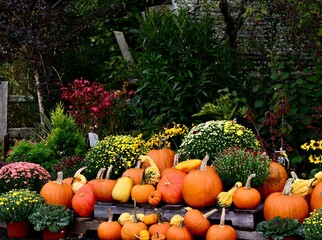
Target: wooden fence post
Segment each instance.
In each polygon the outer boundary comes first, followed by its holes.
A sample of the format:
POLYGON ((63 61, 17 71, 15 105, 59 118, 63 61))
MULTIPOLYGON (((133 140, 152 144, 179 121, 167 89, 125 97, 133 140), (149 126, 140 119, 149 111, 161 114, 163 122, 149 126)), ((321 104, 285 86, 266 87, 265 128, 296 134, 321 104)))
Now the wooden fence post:
POLYGON ((2 81, 0 81, 0 142, 1 144, 4 140, 4 138, 7 133, 7 117, 8 99, 8 82, 2 81))

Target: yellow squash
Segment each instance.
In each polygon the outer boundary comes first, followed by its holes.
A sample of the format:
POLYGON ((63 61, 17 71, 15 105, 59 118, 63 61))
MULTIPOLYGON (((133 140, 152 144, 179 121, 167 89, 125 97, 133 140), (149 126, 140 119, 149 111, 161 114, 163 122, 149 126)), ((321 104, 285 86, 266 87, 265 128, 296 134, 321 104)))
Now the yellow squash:
POLYGON ((125 203, 129 201, 131 193, 131 190, 133 186, 133 181, 130 177, 126 176, 118 179, 112 191, 112 196, 114 200, 121 203, 125 203))

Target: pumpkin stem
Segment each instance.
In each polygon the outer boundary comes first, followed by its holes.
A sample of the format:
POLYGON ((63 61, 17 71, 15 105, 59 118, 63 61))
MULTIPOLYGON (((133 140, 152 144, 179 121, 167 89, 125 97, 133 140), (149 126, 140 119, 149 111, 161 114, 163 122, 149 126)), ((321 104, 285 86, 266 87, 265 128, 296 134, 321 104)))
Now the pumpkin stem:
POLYGON ((113 222, 113 214, 111 209, 109 207, 108 212, 108 222, 113 222))
POLYGON ((221 228, 225 227, 225 223, 224 225, 225 219, 225 207, 223 207, 222 210, 220 221, 219 227, 220 226, 221 228))
POLYGON ((156 233, 157 239, 159 239, 159 234, 157 230, 156 233))
POLYGON ((57 173, 56 183, 61 184, 62 184, 63 178, 63 171, 62 173, 61 171, 57 173))
POLYGON ((181 154, 177 153, 174 155, 173 167, 174 167, 179 163, 180 155, 181 154))
POLYGON ((179 227, 182 228, 183 228, 184 224, 184 220, 181 220, 179 224, 179 227))
POLYGON ((134 203, 133 219, 134 224, 135 223, 138 223, 138 220, 136 212, 136 201, 133 197, 132 199, 134 203))
POLYGON ((108 180, 109 180, 111 171, 112 171, 113 167, 113 165, 110 165, 106 173, 105 179, 108 180))
POLYGON ((291 176, 293 179, 294 180, 298 179, 298 178, 297 174, 293 171, 291 171, 291 176))
POLYGON ((210 211, 204 214, 203 215, 205 219, 206 217, 206 219, 213 214, 219 210, 216 209, 214 209, 210 211))
POLYGON ((251 185, 251 181, 255 176, 256 178, 256 174, 254 173, 252 174, 248 177, 248 178, 246 182, 245 188, 248 189, 250 189, 251 188, 250 183, 251 185))
POLYGON ((282 192, 283 195, 291 195, 291 186, 294 180, 293 178, 288 178, 288 179, 285 184, 282 192))
POLYGON ((83 167, 79 169, 75 172, 74 177, 79 174, 81 174, 82 171, 88 167, 86 166, 83 167))
POLYGON ((157 208, 154 209, 154 210, 156 213, 158 217, 158 223, 161 224, 162 222, 162 218, 161 214, 157 208))
POLYGON ((206 171, 207 161, 208 163, 209 157, 208 153, 206 153, 206 154, 202 161, 200 165, 199 170, 204 171, 206 171))
POLYGON ((142 162, 141 161, 137 161, 137 163, 135 169, 140 169, 142 164, 142 162))
POLYGON ((103 174, 106 169, 107 168, 100 168, 96 176, 96 179, 102 179, 103 174))

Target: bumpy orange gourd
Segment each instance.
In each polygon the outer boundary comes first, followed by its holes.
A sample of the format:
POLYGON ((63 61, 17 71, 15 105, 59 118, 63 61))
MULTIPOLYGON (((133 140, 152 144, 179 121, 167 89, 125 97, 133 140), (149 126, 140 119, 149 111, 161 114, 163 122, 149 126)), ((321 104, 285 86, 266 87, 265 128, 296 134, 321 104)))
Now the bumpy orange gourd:
POLYGON ((307 202, 301 195, 295 194, 291 195, 290 190, 293 178, 289 178, 286 183, 284 187, 283 192, 276 192, 269 195, 266 199, 264 203, 263 209, 264 219, 267 221, 275 217, 279 216, 283 218, 287 218, 286 217, 294 219, 297 218, 302 224, 304 218, 308 217, 309 213, 309 207, 307 202))
POLYGON ((148 203, 153 206, 157 206, 159 203, 160 205, 160 203, 162 199, 162 195, 160 191, 156 190, 152 192, 151 192, 148 198, 148 203))
POLYGON ((207 218, 219 210, 215 209, 214 209, 204 214, 199 210, 197 209, 193 209, 191 210, 186 212, 184 216, 184 223, 189 232, 196 236, 200 237, 204 237, 206 234, 211 225, 210 221, 207 218))
POLYGON ((206 168, 209 157, 207 154, 199 168, 200 169, 189 172, 185 177, 183 181, 183 185, 182 192, 184 201, 190 206, 196 208, 200 208, 213 206, 216 203, 218 194, 223 191, 223 184, 218 174, 212 171, 207 171, 206 168))
POLYGON ((96 200, 96 201, 107 202, 113 202, 112 191, 117 182, 118 181, 110 179, 109 177, 112 170, 113 166, 111 165, 108 170, 106 174, 105 179, 102 178, 104 168, 99 172, 97 178, 88 182, 88 184, 92 184, 94 187, 93 192, 94 190, 94 196, 96 200))
POLYGON ((194 237, 184 225, 182 220, 179 225, 174 225, 170 226, 166 234, 166 239, 169 240, 193 240, 194 238, 194 237))
POLYGON ((43 186, 40 191, 40 195, 43 197, 47 204, 62 205, 64 205, 66 208, 70 208, 73 195, 74 195, 71 185, 62 182, 63 178, 63 174, 62 172, 58 172, 56 181, 50 181, 43 185, 43 186))
POLYGON ((136 203, 135 199, 132 199, 134 203, 133 220, 132 222, 126 222, 122 227, 121 232, 121 236, 122 240, 137 240, 137 237, 135 236, 139 236, 141 231, 144 230, 148 230, 148 228, 143 222, 139 222, 137 217, 136 210, 136 203))
POLYGON ((113 214, 110 208, 108 211, 108 221, 107 221, 100 223, 97 229, 98 236, 100 240, 117 240, 121 239, 121 228, 122 228, 121 224, 117 221, 113 221, 113 214))
POLYGON ((247 180, 245 187, 241 186, 234 192, 233 197, 233 202, 236 207, 242 209, 255 209, 259 205, 261 201, 261 197, 259 192, 257 189, 253 188, 250 187, 251 179, 255 177, 257 175, 255 174, 251 174, 247 180))
POLYGON ((261 197, 262 199, 266 199, 271 193, 276 192, 282 192, 283 189, 286 182, 288 178, 288 174, 285 168, 280 164, 276 162, 271 162, 269 166, 269 169, 270 173, 264 184, 260 187, 260 191, 261 197))
POLYGON ((136 167, 134 168, 130 168, 123 172, 122 177, 128 176, 129 177, 133 180, 133 185, 136 185, 141 184, 142 180, 142 178, 144 170, 145 169, 141 168, 142 162, 140 161, 138 161, 136 167))
POLYGON ((224 224, 225 218, 225 208, 222 208, 222 212, 219 225, 217 224, 211 226, 208 230, 206 236, 206 240, 236 240, 237 238, 237 234, 236 230, 232 227, 224 224))

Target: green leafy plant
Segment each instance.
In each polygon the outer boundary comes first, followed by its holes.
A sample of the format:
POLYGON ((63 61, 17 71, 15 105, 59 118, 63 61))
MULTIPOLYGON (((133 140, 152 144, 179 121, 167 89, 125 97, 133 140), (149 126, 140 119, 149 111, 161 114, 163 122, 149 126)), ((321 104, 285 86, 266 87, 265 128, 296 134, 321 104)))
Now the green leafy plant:
POLYGON ((33 224, 34 230, 39 231, 41 231, 45 229, 49 229, 53 234, 62 228, 67 226, 72 222, 74 215, 74 211, 70 209, 64 207, 66 206, 60 205, 55 205, 51 204, 49 205, 43 205, 36 209, 29 217, 29 221, 33 224))
POLYGON ((310 240, 316 240, 321 239, 322 225, 322 207, 320 207, 311 212, 309 217, 304 219, 303 223, 303 227, 305 239, 310 240))
POLYGON ((53 165, 54 164, 58 161, 56 157, 56 155, 53 149, 49 148, 44 142, 34 142, 25 140, 21 140, 16 143, 10 150, 6 159, 7 164, 8 163, 15 162, 21 162, 19 161, 35 163, 39 164, 43 167, 49 171, 53 165))
POLYGON ((44 204, 44 200, 37 192, 26 189, 13 189, 0 195, 0 221, 7 222, 5 221, 16 222, 28 221, 28 216, 30 215, 37 209, 44 204))
POLYGON ((267 239, 278 240, 283 240, 285 236, 286 237, 297 236, 303 236, 303 230, 302 226, 297 219, 283 218, 282 218, 278 216, 268 221, 263 221, 257 224, 256 231, 263 232, 265 238, 267 239))
POLYGON ((213 164, 216 170, 223 182, 226 187, 232 187, 237 182, 241 182, 245 184, 248 178, 252 173, 256 173, 256 177, 252 179, 252 187, 258 187, 264 184, 269 174, 269 165, 271 161, 267 155, 263 153, 252 150, 243 149, 237 148, 232 147, 224 150, 217 156, 213 164))
POLYGON ((215 160, 218 154, 219 154, 225 149, 232 147, 237 147, 245 149, 259 149, 259 144, 253 132, 242 125, 236 123, 232 121, 226 120, 212 120, 197 125, 191 128, 188 134, 186 134, 179 148, 178 152, 182 159, 190 159, 194 158, 201 159, 208 153, 211 161, 215 160))
POLYGON ((109 135, 111 136, 106 136, 103 140, 99 141, 93 148, 89 150, 85 158, 85 166, 87 166, 85 173, 87 179, 94 179, 99 169, 104 167, 107 168, 111 165, 113 166, 113 170, 110 174, 110 179, 116 179, 121 176, 123 172, 127 169, 132 167, 136 165, 139 155, 147 153, 148 149, 145 142, 142 138, 142 134, 136 137, 129 135, 109 135))
POLYGON ((5 192, 14 189, 18 189, 22 188, 27 189, 34 191, 39 192, 42 186, 52 178, 48 171, 38 164, 27 162, 14 162, 3 166, 0 170, 0 192, 5 192))

